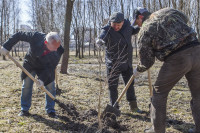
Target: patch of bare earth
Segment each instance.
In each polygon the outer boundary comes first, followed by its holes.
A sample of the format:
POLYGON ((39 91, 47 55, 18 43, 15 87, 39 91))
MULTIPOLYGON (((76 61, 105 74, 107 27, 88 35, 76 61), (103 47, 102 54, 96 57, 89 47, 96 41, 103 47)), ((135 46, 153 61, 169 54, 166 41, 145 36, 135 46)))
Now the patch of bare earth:
MULTIPOLYGON (((99 75, 97 59, 90 59, 90 61, 75 61, 71 60, 71 64, 69 64, 69 75, 59 74, 59 88, 62 89, 61 96, 57 96, 57 99, 66 105, 67 109, 60 108, 57 104, 55 105, 56 112, 59 118, 57 119, 50 118, 46 115, 45 108, 45 96, 43 92, 34 85, 32 100, 32 105, 30 110, 31 116, 29 117, 18 117, 17 115, 20 111, 20 106, 21 84, 20 75, 21 71, 10 61, 0 61, 0 87, 1 85, 0 94, 0 132, 58 132, 81 133, 116 133, 120 132, 125 133, 140 133, 147 127, 151 125, 149 116, 148 115, 150 99, 149 93, 147 73, 143 73, 135 82, 135 89, 139 108, 143 110, 144 114, 131 113, 127 102, 125 96, 122 99, 120 103, 120 109, 122 113, 120 117, 110 115, 106 116, 101 120, 102 128, 100 129, 98 125, 98 114, 97 110, 98 106, 98 101, 100 86, 100 81, 104 81, 106 73, 105 66, 104 64, 102 68, 102 76, 100 77, 99 75)), ((187 132, 188 129, 194 126, 189 103, 191 99, 190 93, 185 79, 183 78, 176 85, 170 93, 168 97, 167 112, 167 120, 166 122, 167 132, 179 133, 183 132, 187 132)), ((109 102, 107 86, 103 86, 103 91, 101 99, 101 113, 109 102)), ((155 66, 151 69, 153 84, 156 79, 161 63, 157 62, 155 66)), ((122 79, 120 77, 119 94, 124 87, 122 79)))

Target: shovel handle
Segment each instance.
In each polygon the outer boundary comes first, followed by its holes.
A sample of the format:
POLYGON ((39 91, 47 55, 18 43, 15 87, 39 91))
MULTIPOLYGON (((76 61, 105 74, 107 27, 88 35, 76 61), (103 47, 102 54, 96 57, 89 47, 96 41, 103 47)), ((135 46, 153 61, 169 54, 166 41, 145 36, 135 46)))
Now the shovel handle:
MULTIPOLYGON (((35 83, 39 83, 38 82, 26 69, 22 66, 9 54, 6 55, 18 66, 16 67, 19 67, 27 76, 28 74, 28 77, 32 79, 35 83)), ((49 97, 51 97, 54 101, 56 98, 43 86, 40 88, 45 92, 46 92, 49 97)))
POLYGON ((153 96, 152 89, 153 91, 151 79, 150 69, 148 69, 147 73, 148 71, 148 79, 150 92, 150 96, 152 97, 153 96))
POLYGON ((120 102, 118 101, 120 101, 122 97, 128 89, 131 84, 133 81, 135 77, 132 75, 125 87, 120 95, 114 104, 113 106, 114 108, 116 104, 120 102))
POLYGON ((56 86, 58 86, 58 79, 57 70, 57 66, 55 69, 55 76, 56 86))

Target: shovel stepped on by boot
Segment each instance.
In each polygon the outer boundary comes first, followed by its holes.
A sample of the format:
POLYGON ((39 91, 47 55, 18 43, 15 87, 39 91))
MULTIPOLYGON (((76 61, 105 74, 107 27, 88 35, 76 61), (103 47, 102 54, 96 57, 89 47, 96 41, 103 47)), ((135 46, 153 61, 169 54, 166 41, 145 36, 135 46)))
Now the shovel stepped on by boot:
POLYGON ((120 116, 121 112, 117 107, 117 106, 119 103, 119 102, 125 93, 126 92, 133 81, 135 77, 135 76, 132 75, 128 82, 122 91, 122 92, 116 101, 113 106, 112 106, 108 104, 102 114, 101 117, 105 116, 107 113, 112 113, 116 115, 116 116, 120 116))

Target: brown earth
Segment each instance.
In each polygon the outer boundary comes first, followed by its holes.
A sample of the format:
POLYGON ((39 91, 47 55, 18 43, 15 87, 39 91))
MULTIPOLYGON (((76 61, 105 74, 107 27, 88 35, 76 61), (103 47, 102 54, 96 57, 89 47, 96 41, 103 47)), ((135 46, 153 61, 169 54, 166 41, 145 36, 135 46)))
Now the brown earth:
MULTIPOLYGON (((100 81, 102 81, 103 87, 101 102, 101 113, 109 102, 107 87, 105 80, 105 65, 102 66, 101 77, 100 74, 97 59, 85 59, 79 60, 75 58, 70 58, 69 75, 59 74, 59 86, 62 90, 61 95, 56 98, 65 104, 68 109, 60 108, 56 103, 56 112, 59 118, 57 119, 49 118, 45 112, 45 97, 43 92, 35 86, 34 87, 32 99, 32 105, 30 110, 31 116, 29 117, 18 117, 17 115, 20 111, 20 98, 21 92, 20 69, 15 66, 11 61, 0 61, 0 87, 1 85, 0 94, 0 132, 57 132, 80 133, 115 133, 119 132, 126 133, 138 133, 143 132, 143 130, 151 125, 149 116, 148 115, 148 106, 150 102, 149 91, 148 86, 147 73, 144 73, 136 80, 135 87, 139 108, 143 110, 144 114, 131 113, 125 97, 123 97, 120 103, 120 109, 122 113, 121 117, 110 116, 109 114, 101 120, 101 128, 99 128, 98 119, 98 102, 100 87, 100 81)), ((178 133, 185 132, 194 125, 189 104, 191 97, 184 77, 181 81, 179 81, 170 93, 168 97, 167 112, 167 118, 166 122, 167 132, 171 132, 178 133)), ((153 84, 159 69, 161 63, 157 62, 151 70, 153 84)), ((123 90, 124 84, 120 78, 119 91, 123 90)), ((58 69, 60 69, 59 65, 58 69)))

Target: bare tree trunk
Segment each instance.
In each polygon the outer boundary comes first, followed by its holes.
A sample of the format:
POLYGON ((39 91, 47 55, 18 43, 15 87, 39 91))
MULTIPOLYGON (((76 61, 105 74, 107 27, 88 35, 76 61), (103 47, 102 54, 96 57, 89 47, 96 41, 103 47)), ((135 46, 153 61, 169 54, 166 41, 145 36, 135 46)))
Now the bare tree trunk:
POLYGON ((81 46, 82 52, 81 50, 82 54, 81 52, 81 58, 84 58, 84 38, 85 40, 84 36, 85 30, 84 24, 82 28, 82 31, 81 36, 82 36, 81 40, 82 38, 81 42, 81 46))
POLYGON ((146 7, 146 0, 143 0, 143 7, 147 8, 146 7))
MULTIPOLYGON (((7 14, 8 10, 7 5, 7 1, 5 1, 3 0, 4 4, 4 9, 3 7, 4 11, 3 13, 4 17, 4 42, 6 40, 7 36, 7 31, 6 33, 7 29, 7 24, 6 26, 7 22, 7 14)), ((3 60, 6 60, 5 56, 3 54, 3 60)))
POLYGON ((179 0, 179 10, 181 10, 182 12, 184 5, 184 4, 183 0, 179 0))
POLYGON ((78 30, 78 54, 80 60, 81 58, 81 45, 80 36, 79 27, 78 30))
POLYGON ((200 28, 199 30, 200 22, 199 24, 200 18, 200 1, 198 0, 197 1, 197 19, 196 26, 198 38, 200 41, 200 28))
POLYGON ((171 4, 171 0, 169 0, 169 5, 168 5, 170 8, 171 4))
MULTIPOLYGON (((111 10, 112 0, 111 3, 107 3, 109 4, 109 16, 111 16, 111 10)), ((109 1, 108 0, 108 2, 109 2, 109 1)))
POLYGON ((89 31, 90 29, 89 34, 90 37, 89 42, 89 56, 92 54, 90 54, 91 42, 91 37, 92 39, 91 30, 92 32, 91 27, 88 28, 90 28, 89 31))
POLYGON ((153 0, 153 5, 152 3, 153 7, 153 12, 157 11, 156 10, 156 0, 153 0))
POLYGON ((53 0, 51 0, 51 4, 50 2, 51 6, 51 9, 50 7, 51 13, 51 26, 50 27, 52 32, 54 29, 54 16, 53 7, 54 3, 53 5, 53 0))
POLYGON ((76 39, 78 39, 77 35, 78 37, 77 32, 75 37, 76 49, 76 58, 78 55, 78 40, 76 39))
POLYGON ((164 8, 162 7, 162 3, 161 0, 159 0, 160 9, 164 8))
POLYGON ((91 42, 92 38, 91 31, 92 31, 91 27, 91 23, 90 25, 91 21, 91 10, 90 12, 91 9, 89 5, 88 7, 89 11, 88 16, 89 14, 88 18, 89 16, 89 26, 90 24, 89 29, 89 38, 90 36, 89 41, 89 57, 91 54, 90 52, 91 48, 90 50, 91 46, 91 42))
POLYGON ((1 44, 2 46, 3 40, 3 27, 4 13, 4 0, 2 0, 2 4, 1 15, 1 24, 0 29, 1 27, 0 34, 0 38, 1 44))
POLYGON ((124 15, 124 7, 123 0, 119 1, 122 3, 120 3, 121 5, 121 11, 124 15))
POLYGON ((174 9, 177 9, 176 0, 172 0, 172 4, 174 9))
POLYGON ((85 10, 86 12, 85 7, 85 0, 83 1, 84 3, 83 15, 82 28, 82 58, 84 58, 84 49, 85 35, 85 27, 86 29, 85 24, 86 24, 85 17, 85 10))
POLYGON ((68 63, 69 55, 69 50, 70 34, 70 29, 72 17, 73 3, 75 2, 72 0, 67 0, 66 10, 65 15, 65 24, 64 39, 64 52, 62 60, 61 69, 61 73, 66 74, 67 74, 68 63))

